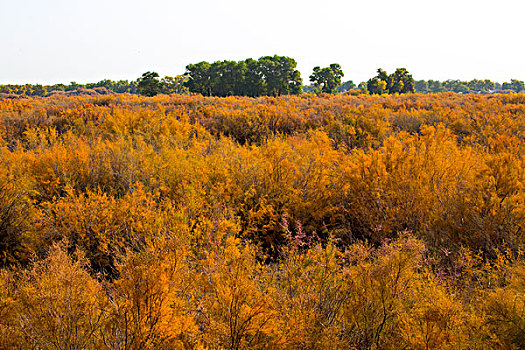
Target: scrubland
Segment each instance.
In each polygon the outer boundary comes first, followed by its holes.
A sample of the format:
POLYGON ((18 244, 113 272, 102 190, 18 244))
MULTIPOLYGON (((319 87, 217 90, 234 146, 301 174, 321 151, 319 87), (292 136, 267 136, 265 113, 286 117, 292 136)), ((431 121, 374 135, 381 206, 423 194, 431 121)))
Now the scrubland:
POLYGON ((310 95, 253 98, 241 97, 216 98, 187 95, 160 95, 149 98, 125 94, 68 97, 0 98, 0 349, 525 349, 525 259, 523 255, 525 220, 525 94, 465 95, 446 93, 425 95, 310 95))

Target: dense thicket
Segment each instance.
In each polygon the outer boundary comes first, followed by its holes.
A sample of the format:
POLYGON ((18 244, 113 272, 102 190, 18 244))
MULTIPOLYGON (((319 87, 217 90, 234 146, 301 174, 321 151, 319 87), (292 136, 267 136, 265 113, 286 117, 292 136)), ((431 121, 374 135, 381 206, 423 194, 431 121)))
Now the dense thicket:
POLYGON ((525 178, 523 159, 525 148, 525 94, 492 95, 460 95, 451 93, 428 95, 310 95, 253 98, 164 95, 149 98, 127 95, 0 99, 0 348, 45 349, 341 349, 517 349, 525 347, 525 301, 523 243, 525 219, 525 178))

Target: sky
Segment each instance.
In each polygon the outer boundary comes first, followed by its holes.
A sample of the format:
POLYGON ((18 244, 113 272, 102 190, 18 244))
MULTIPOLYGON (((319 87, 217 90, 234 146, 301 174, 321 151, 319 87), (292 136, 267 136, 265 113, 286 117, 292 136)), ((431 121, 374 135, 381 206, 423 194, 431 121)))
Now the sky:
POLYGON ((470 80, 476 78, 504 82, 514 78, 525 81, 525 31, 523 17, 525 2, 521 0, 359 0, 264 0, 184 0, 0 0, 0 84, 17 83, 47 84, 76 82, 80 83, 97 82, 103 79, 122 80, 135 80, 147 71, 156 71, 162 76, 184 74, 186 64, 204 61, 239 60, 277 54, 294 58, 306 84, 314 66, 324 67, 339 62, 346 76, 342 80, 365 81, 374 76, 380 67, 390 72, 399 67, 405 68, 417 79, 447 80, 452 79, 470 80))

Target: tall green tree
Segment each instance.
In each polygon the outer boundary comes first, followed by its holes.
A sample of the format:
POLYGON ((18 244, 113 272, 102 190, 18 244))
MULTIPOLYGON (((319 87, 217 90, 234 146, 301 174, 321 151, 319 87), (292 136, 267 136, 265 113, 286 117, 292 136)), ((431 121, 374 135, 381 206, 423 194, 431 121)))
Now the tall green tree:
POLYGON ((205 96, 212 96, 213 92, 213 88, 214 82, 213 75, 211 70, 211 66, 208 62, 204 61, 196 64, 190 64, 186 66, 186 71, 185 75, 189 78, 185 84, 191 93, 192 92, 201 94, 205 96))
POLYGON ((524 82, 516 79, 511 79, 511 82, 504 82, 502 85, 502 89, 505 90, 512 90, 516 92, 524 91, 525 90, 525 86, 524 82))
POLYGON ((302 79, 299 72, 296 68, 297 64, 295 60, 289 57, 276 55, 272 56, 266 56, 259 59, 259 65, 263 78, 266 83, 266 95, 277 96, 291 94, 300 94, 302 91, 302 79))
POLYGON ((179 75, 174 77, 168 76, 164 77, 161 81, 161 89, 164 94, 183 94, 188 92, 188 88, 184 85, 188 78, 188 77, 183 75, 179 75))
POLYGON ((444 92, 445 90, 442 83, 440 81, 430 80, 428 82, 428 87, 430 92, 435 93, 444 92))
POLYGON ((344 75, 340 65, 336 63, 332 63, 329 67, 320 68, 319 66, 314 67, 313 72, 310 76, 310 80, 316 87, 320 92, 327 93, 335 93, 338 86, 341 85, 341 79, 344 75))
POLYGON ((149 71, 145 73, 137 80, 139 93, 146 96, 153 96, 161 92, 161 84, 158 73, 149 71))
POLYGON ((382 80, 378 77, 374 77, 370 79, 369 79, 366 84, 366 90, 371 94, 381 94, 388 93, 387 85, 386 81, 382 80))
POLYGON ((404 68, 397 68, 395 72, 390 76, 390 82, 391 86, 389 86, 389 93, 415 93, 415 87, 414 80, 411 74, 404 68))
POLYGON ((374 94, 391 93, 389 94, 398 93, 411 93, 415 92, 415 83, 413 78, 411 74, 404 68, 399 68, 392 74, 388 76, 387 72, 379 68, 377 71, 377 76, 371 79, 367 83, 367 88, 369 93, 374 94))
POLYGON ((243 95, 243 82, 246 69, 246 66, 244 62, 227 61, 219 61, 213 63, 211 66, 213 75, 216 79, 214 82, 213 95, 222 97, 236 95, 243 95))
POLYGON ((429 92, 429 85, 427 81, 425 80, 417 80, 419 81, 415 81, 415 88, 418 93, 425 93, 429 92))
POLYGON ((259 62, 251 58, 244 60, 244 78, 242 84, 241 90, 241 94, 246 96, 255 97, 261 96, 266 94, 266 83, 264 79, 262 70, 259 62))

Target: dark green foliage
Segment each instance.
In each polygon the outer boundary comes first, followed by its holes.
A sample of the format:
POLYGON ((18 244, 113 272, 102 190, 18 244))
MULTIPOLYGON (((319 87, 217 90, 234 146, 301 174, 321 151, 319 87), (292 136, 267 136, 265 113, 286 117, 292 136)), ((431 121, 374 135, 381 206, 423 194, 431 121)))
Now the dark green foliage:
POLYGON ((186 66, 186 75, 188 76, 188 80, 186 84, 190 92, 193 92, 201 94, 204 96, 211 96, 212 93, 213 79, 212 71, 211 71, 209 63, 204 61, 196 64, 190 64, 186 66))
POLYGON ((525 91, 525 85, 523 81, 520 81, 516 79, 511 79, 511 81, 510 83, 506 82, 502 84, 502 89, 505 90, 511 90, 515 92, 525 91))
POLYGON ((154 96, 161 92, 161 83, 159 78, 159 74, 155 72, 150 72, 148 71, 142 75, 142 77, 138 79, 138 88, 141 95, 150 96, 154 96))
POLYGON ((389 75, 381 68, 377 70, 377 76, 371 79, 367 83, 367 88, 369 93, 374 94, 391 93, 389 94, 398 93, 411 93, 415 92, 415 83, 413 78, 411 74, 404 68, 398 68, 393 74, 389 75))
POLYGON ((185 75, 189 78, 185 84, 189 91, 207 96, 247 96, 254 97, 267 95, 272 96, 298 94, 302 93, 302 80, 299 72, 296 68, 296 61, 288 57, 275 55, 262 57, 257 61, 250 58, 244 61, 218 61, 213 63, 203 62, 187 65, 185 75))
POLYGON ((260 68, 259 62, 253 59, 249 58, 243 62, 245 67, 244 74, 244 78, 241 85, 242 87, 242 94, 248 96, 253 97, 257 97, 265 94, 266 88, 266 83, 263 76, 262 72, 260 68))
POLYGON ((510 83, 506 82, 502 84, 486 79, 482 80, 474 79, 470 81, 454 80, 450 79, 443 82, 432 80, 424 81, 426 80, 420 80, 415 82, 415 90, 419 93, 432 93, 447 92, 447 91, 459 93, 493 93, 502 90, 514 92, 519 92, 525 90, 524 82, 514 79, 512 79, 510 83))
POLYGON ((33 96, 45 96, 56 93, 61 93, 74 94, 76 91, 87 90, 93 94, 93 90, 99 88, 106 88, 109 92, 122 93, 137 93, 137 81, 128 81, 126 80, 114 81, 107 79, 94 83, 80 84, 72 81, 69 85, 59 84, 49 85, 33 84, 18 85, 16 84, 0 85, 0 93, 33 96))
POLYGON ((367 91, 371 94, 380 94, 387 93, 388 91, 387 86, 387 82, 382 80, 378 77, 374 77, 367 81, 366 85, 367 91))
POLYGON ((288 57, 275 55, 273 56, 269 56, 261 57, 258 62, 266 84, 266 95, 275 96, 294 94, 300 94, 302 91, 302 80, 299 71, 296 70, 297 62, 293 59, 288 57))
POLYGON ((389 93, 411 93, 415 92, 414 81, 411 74, 404 68, 399 68, 390 76, 391 80, 391 86, 389 89, 389 93))
POLYGON ((310 76, 310 80, 316 87, 319 92, 328 93, 332 93, 336 92, 336 88, 341 84, 341 79, 344 75, 340 65, 335 63, 328 66, 330 67, 321 68, 318 66, 313 68, 313 72, 310 76))
POLYGON ((343 83, 336 88, 336 90, 338 93, 342 93, 356 88, 356 86, 352 80, 350 80, 343 83))

